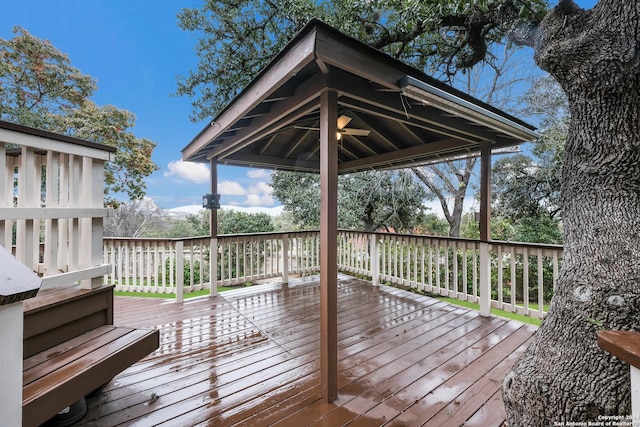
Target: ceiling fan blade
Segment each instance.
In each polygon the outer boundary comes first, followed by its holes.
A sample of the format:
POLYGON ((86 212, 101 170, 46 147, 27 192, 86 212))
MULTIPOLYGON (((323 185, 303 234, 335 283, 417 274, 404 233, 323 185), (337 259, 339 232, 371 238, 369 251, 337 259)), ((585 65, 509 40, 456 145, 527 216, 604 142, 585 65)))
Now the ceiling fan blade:
POLYGON ((337 128, 340 130, 346 126, 349 124, 348 123, 353 119, 345 115, 341 115, 337 120, 337 128))
POLYGON ((362 129, 348 128, 344 128, 346 129, 341 129, 340 132, 347 135, 358 136, 367 136, 369 135, 371 131, 369 130, 362 129))

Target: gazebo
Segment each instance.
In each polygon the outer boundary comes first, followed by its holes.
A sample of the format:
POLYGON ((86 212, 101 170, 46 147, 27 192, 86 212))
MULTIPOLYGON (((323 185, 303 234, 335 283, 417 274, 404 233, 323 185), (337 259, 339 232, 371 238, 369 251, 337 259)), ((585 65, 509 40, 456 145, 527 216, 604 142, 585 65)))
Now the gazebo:
MULTIPOLYGON (((451 87, 410 66, 364 44, 317 20, 311 20, 250 84, 182 150, 183 160, 211 164, 211 192, 216 200, 218 164, 319 173, 321 178, 320 263, 321 313, 321 382, 322 398, 329 403, 337 397, 337 242, 337 175, 367 170, 412 167, 475 155, 481 155, 481 186, 480 227, 481 241, 487 244, 490 239, 489 224, 491 151, 537 139, 535 127, 451 87)), ((216 212, 213 208, 211 228, 212 247, 217 247, 216 212)), ((481 301, 481 313, 489 315, 489 305, 481 301)), ((489 277, 481 277, 481 285, 489 286, 489 277)), ((212 263, 212 274, 218 268, 212 263)), ((488 263, 488 249, 484 261, 488 263)))

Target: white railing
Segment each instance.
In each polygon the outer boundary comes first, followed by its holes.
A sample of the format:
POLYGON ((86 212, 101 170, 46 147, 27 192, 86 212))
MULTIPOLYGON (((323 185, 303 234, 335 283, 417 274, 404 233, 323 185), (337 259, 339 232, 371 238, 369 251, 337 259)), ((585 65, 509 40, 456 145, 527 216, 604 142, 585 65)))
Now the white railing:
MULTIPOLYGON (((125 291, 176 294, 187 293, 210 288, 211 249, 211 239, 207 237, 181 239, 150 239, 104 238, 104 262, 113 265, 113 271, 104 277, 104 282, 116 284, 116 290, 125 291)), ((291 232, 289 233, 265 233, 219 236, 216 241, 217 267, 217 286, 235 286, 275 277, 285 277, 289 274, 305 274, 317 272, 319 268, 319 236, 317 232, 291 232)))
POLYGON ((33 296, 40 289, 79 282, 84 289, 100 286, 109 266, 102 264, 102 221, 109 211, 103 205, 105 162, 113 159, 115 149, 0 121, 0 244, 3 248, 0 255, 3 259, 0 284, 3 297, 0 306, 0 340, 3 344, 0 354, 4 373, 1 380, 0 405, 3 409, 3 425, 22 425, 23 306, 22 300, 33 296), (21 269, 36 272, 30 281, 21 269))
POLYGON ((108 147, 0 121, 0 244, 10 251, 24 264, 43 277, 43 287, 60 285, 80 281, 83 287, 93 287, 101 284, 101 276, 107 272, 109 267, 102 264, 102 220, 110 211, 103 206, 105 161, 113 160, 115 150, 108 147))
MULTIPOLYGON (((484 270, 488 272, 490 295, 485 299, 491 307, 536 318, 543 318, 554 288, 562 258, 562 246, 498 242, 488 243, 487 270, 481 264, 482 244, 474 240, 424 236, 348 231, 340 231, 338 239, 338 267, 343 272, 371 278, 374 284, 387 283, 429 293, 481 304, 481 279, 484 270)), ((112 273, 105 277, 105 282, 117 284, 116 289, 126 291, 168 293, 179 295, 203 289, 210 289, 210 253, 211 241, 208 237, 184 239, 144 239, 104 238, 104 262, 114 265, 112 273)), ((270 278, 279 277, 286 282, 291 274, 313 274, 319 272, 319 233, 315 231, 303 232, 243 234, 219 236, 216 242, 217 264, 217 286, 235 286, 270 278)))
MULTIPOLYGON (((482 244, 474 240, 406 235, 376 234, 380 262, 379 271, 379 280, 421 291, 475 303, 481 304, 482 244)), ((544 318, 557 280, 563 252, 562 246, 503 242, 493 241, 488 246, 490 289, 489 302, 491 307, 539 319, 544 318)))

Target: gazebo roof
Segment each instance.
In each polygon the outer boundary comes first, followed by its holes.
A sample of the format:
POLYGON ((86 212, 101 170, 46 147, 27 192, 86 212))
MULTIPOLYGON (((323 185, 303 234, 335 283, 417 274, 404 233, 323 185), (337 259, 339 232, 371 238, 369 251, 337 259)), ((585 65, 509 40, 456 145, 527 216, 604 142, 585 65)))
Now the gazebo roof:
POLYGON ((205 162, 214 159, 220 164, 287 170, 318 172, 320 165, 319 154, 320 94, 330 89, 337 93, 339 138, 337 142, 339 173, 348 173, 371 169, 385 169, 415 166, 479 153, 481 143, 490 142, 492 149, 508 147, 538 138, 533 126, 449 86, 412 67, 358 41, 317 20, 307 24, 267 67, 207 126, 182 151, 183 160, 205 162))

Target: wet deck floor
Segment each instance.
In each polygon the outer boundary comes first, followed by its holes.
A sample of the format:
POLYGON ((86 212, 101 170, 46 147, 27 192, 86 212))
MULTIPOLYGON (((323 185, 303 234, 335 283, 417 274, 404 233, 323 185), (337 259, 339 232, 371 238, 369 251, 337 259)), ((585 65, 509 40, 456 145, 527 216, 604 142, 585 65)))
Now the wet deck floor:
POLYGON ((115 301, 115 324, 142 327, 157 327, 161 330, 160 349, 115 378, 100 395, 88 400, 89 412, 80 425, 89 426, 268 426, 422 426, 501 426, 505 418, 500 388, 505 373, 524 350, 536 328, 496 317, 482 319, 477 312, 390 287, 372 287, 368 282, 342 275, 338 285, 339 323, 339 398, 329 405, 319 399, 319 277, 293 280, 287 288, 277 284, 257 286, 224 293, 214 298, 202 297, 180 304, 156 298, 117 297, 115 301))

